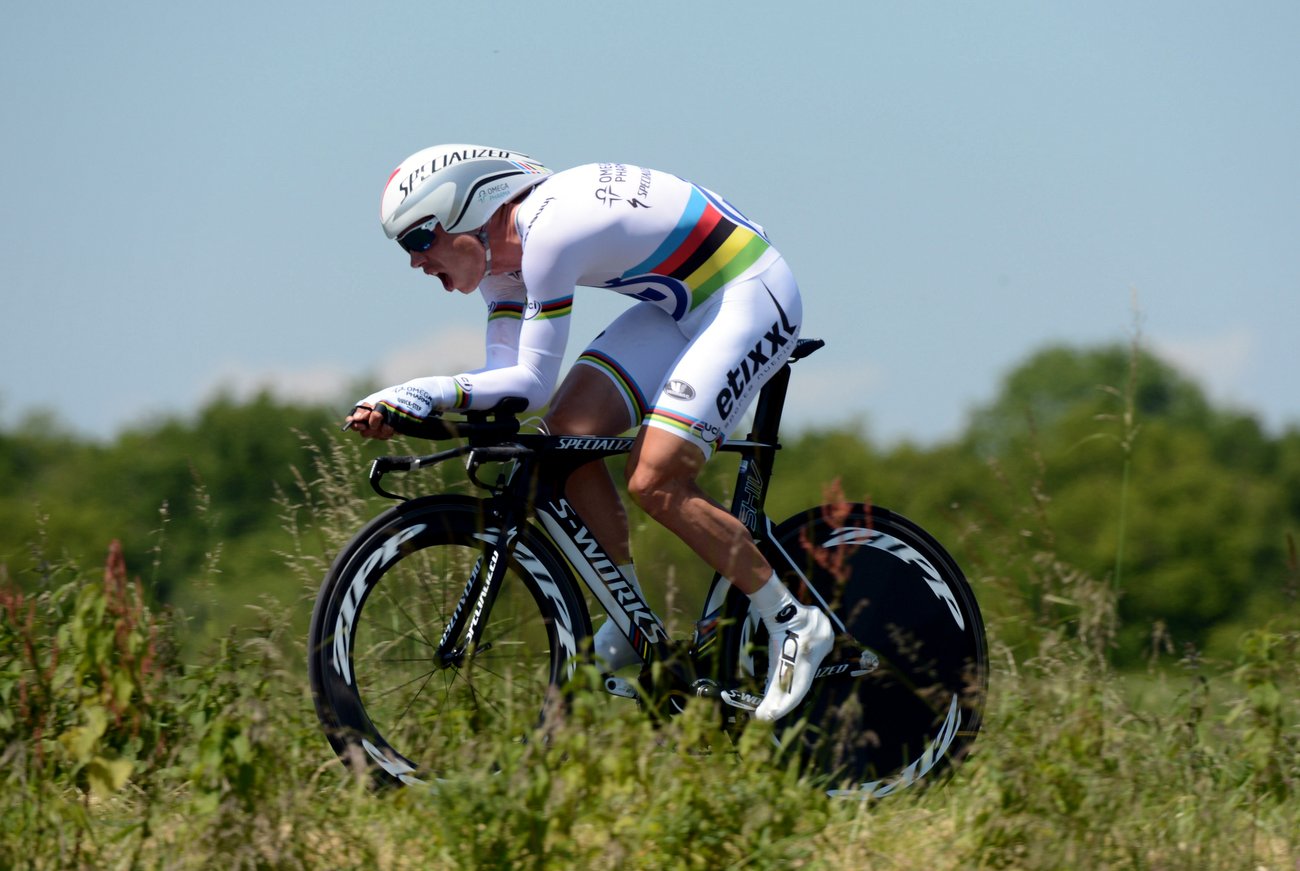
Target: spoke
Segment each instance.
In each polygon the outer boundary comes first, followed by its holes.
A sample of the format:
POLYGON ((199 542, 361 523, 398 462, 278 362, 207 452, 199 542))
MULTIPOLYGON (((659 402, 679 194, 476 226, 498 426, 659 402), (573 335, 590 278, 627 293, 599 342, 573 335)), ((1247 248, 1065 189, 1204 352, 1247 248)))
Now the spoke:
POLYGON ((423 724, 452 710, 467 712, 478 729, 504 726, 522 701, 542 705, 549 676, 549 635, 527 587, 512 569, 502 580, 501 597, 494 602, 493 612, 482 624, 477 652, 466 657, 459 666, 449 667, 439 661, 435 651, 450 615, 449 594, 462 595, 469 565, 483 555, 465 547, 451 554, 446 547, 436 553, 409 555, 414 558, 386 577, 366 606, 374 618, 363 623, 369 635, 358 643, 372 687, 379 687, 366 702, 372 721, 381 733, 391 731, 393 740, 420 743, 423 724), (459 579, 460 587, 445 582, 447 578, 459 579))
POLYGON ((424 680, 426 684, 431 677, 437 673, 437 669, 430 669, 388 689, 382 690, 374 694, 374 698, 383 698, 401 690, 420 680, 424 680))
POLYGON ((473 702, 476 706, 490 710, 501 720, 506 720, 506 712, 504 706, 504 700, 497 702, 492 699, 489 693, 481 692, 473 683, 466 681, 472 697, 473 702))
POLYGON ((430 680, 433 680, 434 672, 429 672, 426 676, 418 691, 412 696, 394 722, 399 723, 403 720, 417 699, 422 695, 430 680))
POLYGON ((403 617, 410 623, 412 628, 419 636, 426 646, 431 648, 435 646, 424 633, 420 626, 410 615, 403 603, 395 601, 394 606, 403 617))
POLYGON ((518 667, 534 661, 541 661, 545 658, 540 654, 528 655, 486 655, 473 661, 476 668, 492 676, 504 680, 509 676, 505 673, 513 666, 518 667))
MULTIPOLYGON (((505 718, 504 699, 499 702, 494 698, 496 694, 489 690, 483 690, 461 670, 456 670, 448 684, 445 698, 449 697, 454 684, 461 683, 470 694, 472 704, 493 711, 498 717, 505 718)), ((504 684, 507 679, 504 674, 481 667, 476 663, 475 668, 477 672, 485 674, 504 684)))
MULTIPOLYGON (((448 591, 455 590, 458 604, 469 590, 472 577, 481 570, 484 554, 467 548, 475 558, 471 567, 467 569, 461 569, 457 565, 470 560, 461 560, 448 557, 442 560, 438 571, 428 571, 417 573, 418 585, 425 590, 423 599, 431 604, 435 610, 437 622, 445 629, 451 618, 451 610, 447 607, 448 591), (459 583, 453 584, 446 582, 448 577, 464 578, 459 583), (441 583, 434 583, 439 576, 443 579, 441 583)), ((438 647, 441 642, 442 631, 439 631, 439 643, 430 642, 429 647, 438 647)), ((448 641, 454 643, 456 638, 448 641)))
POLYGON ((378 634, 383 633, 392 637, 382 642, 376 642, 372 646, 376 648, 395 645, 403 641, 416 641, 421 642, 423 646, 432 650, 435 646, 421 633, 412 633, 408 631, 400 631, 393 628, 381 626, 370 626, 369 630, 371 634, 378 634))

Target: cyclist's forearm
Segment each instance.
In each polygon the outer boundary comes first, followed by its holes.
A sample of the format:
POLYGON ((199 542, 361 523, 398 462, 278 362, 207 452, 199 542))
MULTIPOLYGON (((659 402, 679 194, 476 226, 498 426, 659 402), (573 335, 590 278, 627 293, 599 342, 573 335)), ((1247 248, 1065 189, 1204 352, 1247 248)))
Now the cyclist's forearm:
POLYGON ((556 382, 559 368, 558 360, 551 365, 537 365, 536 361, 522 360, 515 365, 460 375, 455 380, 464 392, 463 404, 455 407, 477 410, 490 408, 505 397, 520 397, 526 399, 530 410, 540 408, 548 402, 556 382))

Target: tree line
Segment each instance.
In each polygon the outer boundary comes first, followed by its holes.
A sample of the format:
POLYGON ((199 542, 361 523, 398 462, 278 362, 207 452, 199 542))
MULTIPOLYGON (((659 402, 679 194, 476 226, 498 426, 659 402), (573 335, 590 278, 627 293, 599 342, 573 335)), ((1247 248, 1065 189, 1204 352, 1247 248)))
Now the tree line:
MULTIPOLYGON (((1006 377, 994 399, 972 413, 961 435, 938 444, 878 444, 853 423, 793 432, 784 439, 768 508, 775 520, 829 498, 874 502, 906 514, 938 536, 963 566, 981 599, 995 639, 1013 645, 1065 623, 1099 633, 1117 663, 1133 664, 1154 653, 1201 651, 1228 656, 1244 628, 1273 624, 1298 625, 1296 537, 1300 527, 1300 428, 1270 435, 1251 414, 1213 404, 1200 387, 1142 349, 1119 344, 1081 348, 1056 345, 1033 354, 1006 377)), ((333 499, 372 500, 363 513, 376 514, 386 505, 364 483, 370 456, 423 451, 421 444, 361 445, 338 431, 338 409, 289 403, 264 393, 248 401, 219 396, 190 418, 174 418, 155 428, 128 430, 105 444, 74 435, 49 415, 35 415, 0 434, 0 582, 34 589, 68 566, 99 566, 112 540, 120 541, 128 569, 159 603, 178 606, 198 634, 240 621, 245 605, 267 598, 307 614, 311 583, 287 564, 326 563, 349 530, 329 527, 311 510, 327 487, 333 499)), ((709 577, 668 533, 634 518, 636 559, 654 605, 693 620, 709 577)), ((729 497, 736 466, 721 454, 706 472, 706 486, 721 498, 729 497)))

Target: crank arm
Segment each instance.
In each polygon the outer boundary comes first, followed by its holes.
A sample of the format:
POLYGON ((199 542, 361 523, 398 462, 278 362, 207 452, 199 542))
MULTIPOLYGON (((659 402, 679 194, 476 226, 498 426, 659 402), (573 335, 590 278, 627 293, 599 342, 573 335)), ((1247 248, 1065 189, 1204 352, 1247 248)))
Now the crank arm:
POLYGON ((856 659, 843 659, 828 663, 824 661, 814 676, 814 680, 837 677, 852 678, 858 678, 872 673, 880 668, 880 657, 870 650, 864 648, 856 659))
MULTIPOLYGON (((872 673, 879 668, 880 660, 876 654, 868 650, 863 650, 857 659, 839 661, 821 665, 813 680, 836 678, 856 679, 872 673)), ((757 709, 762 700, 762 696, 736 689, 724 689, 712 680, 703 679, 695 682, 693 687, 697 696, 717 699, 730 706, 751 712, 757 709)))
MULTIPOLYGON (((821 664, 813 680, 837 678, 856 679, 870 674, 880 667, 880 658, 870 650, 863 650, 857 658, 821 664)), ((732 688, 724 689, 713 680, 701 679, 694 682, 692 688, 696 697, 716 699, 732 707, 751 712, 757 709, 762 700, 762 696, 732 688)), ((605 676, 604 689, 613 696, 636 699, 638 695, 635 685, 629 679, 613 676, 605 676)))

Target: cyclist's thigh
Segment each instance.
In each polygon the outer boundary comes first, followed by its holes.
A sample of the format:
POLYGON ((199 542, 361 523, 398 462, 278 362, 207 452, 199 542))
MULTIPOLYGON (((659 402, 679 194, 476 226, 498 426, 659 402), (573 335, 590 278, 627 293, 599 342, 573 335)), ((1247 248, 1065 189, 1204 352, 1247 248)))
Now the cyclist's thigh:
POLYGON ((632 419, 626 407, 626 397, 615 380, 607 376, 604 369, 591 365, 575 365, 566 375, 553 397, 545 417, 547 433, 559 434, 610 436, 621 434, 637 423, 632 419))
POLYGON ((646 424, 675 434, 696 444, 708 456, 736 425, 763 385, 789 357, 799 333, 803 313, 798 288, 783 260, 778 260, 757 276, 720 289, 704 306, 688 315, 680 324, 690 340, 666 373, 661 391, 654 398, 646 424))
POLYGON ((662 309, 650 303, 642 302, 625 311, 594 339, 577 360, 572 374, 578 376, 578 369, 589 369, 601 372, 615 388, 627 415, 624 429, 640 425, 650 408, 651 402, 663 386, 665 373, 678 357, 688 340, 675 320, 662 309))

